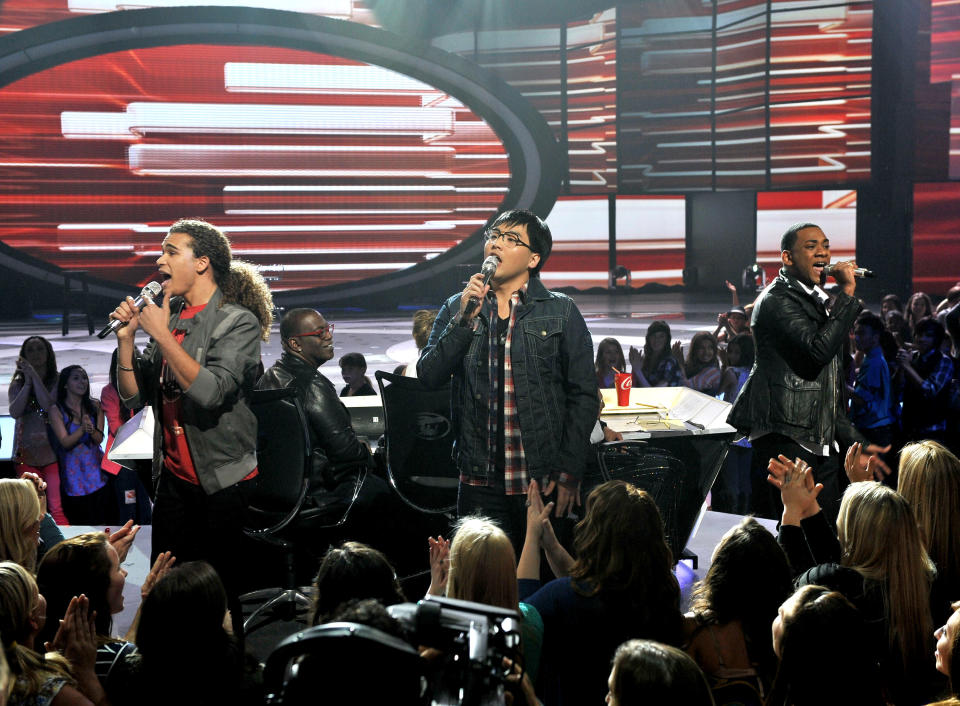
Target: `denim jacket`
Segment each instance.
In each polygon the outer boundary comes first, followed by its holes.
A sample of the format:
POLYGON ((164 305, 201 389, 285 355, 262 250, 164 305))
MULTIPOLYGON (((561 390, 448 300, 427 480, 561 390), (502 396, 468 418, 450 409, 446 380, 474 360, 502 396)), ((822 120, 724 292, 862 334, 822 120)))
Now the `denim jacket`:
MULTIPOLYGON (((202 367, 191 386, 182 392, 182 423, 196 472, 203 490, 209 495, 235 484, 245 477, 257 466, 256 449, 257 421, 247 402, 248 393, 253 388, 260 357, 260 324, 252 312, 242 306, 222 302, 222 292, 218 288, 204 309, 191 319, 180 322, 179 314, 185 302, 178 298, 171 302, 170 329, 187 329, 182 346, 202 367)), ((135 357, 134 368, 139 390, 136 396, 120 399, 130 409, 151 403, 157 416, 155 429, 154 482, 158 478, 162 462, 162 394, 160 382, 162 353, 152 339, 142 354, 135 357)))
MULTIPOLYGON (((589 437, 600 411, 591 337, 579 310, 567 295, 546 290, 538 277, 530 278, 525 299, 518 306, 511 342, 511 361, 520 429, 529 478, 545 480, 581 480, 589 450, 589 437)), ((438 315, 429 339, 417 364, 418 377, 428 388, 442 387, 452 376, 451 401, 453 422, 458 432, 453 454, 462 477, 488 481, 489 365, 489 322, 482 312, 476 330, 459 325, 460 293, 447 299, 438 315)))

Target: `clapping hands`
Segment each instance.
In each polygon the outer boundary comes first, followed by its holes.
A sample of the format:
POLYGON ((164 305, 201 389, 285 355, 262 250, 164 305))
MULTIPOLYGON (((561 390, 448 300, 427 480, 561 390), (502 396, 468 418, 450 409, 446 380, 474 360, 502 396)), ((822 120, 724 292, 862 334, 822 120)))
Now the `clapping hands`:
POLYGON ((799 525, 801 520, 817 514, 820 510, 817 498, 823 489, 823 484, 815 482, 812 469, 806 462, 799 458, 792 461, 782 454, 776 459, 770 459, 768 466, 769 475, 767 481, 780 489, 782 502, 784 507, 781 525, 799 525))

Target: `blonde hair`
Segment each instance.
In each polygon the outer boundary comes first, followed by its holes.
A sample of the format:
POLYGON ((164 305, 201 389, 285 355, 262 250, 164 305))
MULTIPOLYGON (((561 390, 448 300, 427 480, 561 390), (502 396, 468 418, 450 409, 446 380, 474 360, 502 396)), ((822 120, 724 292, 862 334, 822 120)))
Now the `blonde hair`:
POLYGON ((36 583, 29 571, 15 562, 3 561, 0 565, 0 634, 3 640, 4 655, 14 676, 23 678, 16 680, 10 703, 28 703, 39 689, 46 675, 52 674, 67 679, 71 685, 75 684, 69 670, 69 662, 55 652, 43 656, 21 644, 28 641, 32 632, 30 621, 32 612, 36 609, 39 595, 36 583))
POLYGON ((0 479, 0 560, 9 560, 21 565, 31 572, 35 572, 38 546, 35 537, 27 535, 27 531, 31 525, 42 517, 40 504, 34 484, 28 479, 0 479))
POLYGON ((473 516, 461 519, 456 525, 449 556, 449 570, 446 593, 448 597, 516 610, 519 605, 516 570, 516 557, 511 541, 499 526, 487 518, 473 516))
POLYGON ((960 459, 936 441, 927 440, 905 445, 900 454, 898 490, 913 510, 929 555, 940 574, 946 577, 948 585, 954 585, 960 578, 960 459))
POLYGON ((913 511, 902 495, 879 483, 871 481, 851 484, 844 493, 837 522, 838 537, 841 547, 841 564, 854 569, 866 579, 874 581, 881 586, 889 625, 888 645, 892 650, 898 643, 905 667, 911 661, 928 659, 928 639, 932 631, 932 621, 929 606, 930 588, 935 569, 926 552, 913 511))

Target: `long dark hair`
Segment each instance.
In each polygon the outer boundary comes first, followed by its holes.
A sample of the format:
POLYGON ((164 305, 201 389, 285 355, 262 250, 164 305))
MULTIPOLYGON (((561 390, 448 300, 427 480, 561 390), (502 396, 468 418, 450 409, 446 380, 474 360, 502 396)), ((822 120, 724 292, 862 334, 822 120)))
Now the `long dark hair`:
MULTIPOLYGON (((671 571, 673 558, 665 537, 661 515, 651 495, 622 480, 613 480, 597 486, 587 498, 585 518, 576 526, 574 544, 577 558, 570 571, 578 592, 590 596, 600 596, 628 606, 632 616, 642 625, 663 625, 668 632, 679 622, 679 584, 671 571)), ((656 639, 671 641, 672 635, 656 635, 656 639)))
POLYGON ((880 679, 879 670, 868 641, 864 619, 858 610, 841 594, 821 586, 806 585, 796 593, 793 612, 783 615, 779 668, 766 704, 770 706, 801 706, 827 704, 884 704, 879 687, 880 679))
POLYGON ((695 587, 692 595, 691 610, 702 623, 723 625, 738 619, 741 623, 751 661, 759 664, 765 676, 773 676, 777 661, 770 642, 770 626, 784 600, 793 592, 790 568, 785 554, 772 534, 752 517, 746 517, 732 530, 726 534, 718 545, 706 575, 695 587))
POLYGON ((663 358, 671 356, 671 343, 672 337, 669 325, 664 320, 656 320, 651 323, 646 332, 645 341, 643 348, 644 353, 642 365, 642 370, 645 376, 653 371, 663 358), (662 332, 666 334, 667 340, 662 352, 655 355, 650 344, 650 340, 653 335, 658 332, 662 332))
POLYGON ((339 546, 329 548, 322 560, 314 583, 316 590, 312 621, 315 625, 345 601, 356 598, 374 598, 387 606, 404 602, 405 598, 398 582, 395 570, 385 555, 380 551, 360 542, 346 541, 339 546))
POLYGON ((71 365, 66 367, 60 372, 57 387, 57 402, 61 411, 69 411, 65 404, 67 397, 67 385, 70 375, 76 370, 82 371, 87 377, 88 382, 87 389, 81 399, 81 414, 85 412, 90 415, 95 423, 98 412, 98 408, 91 398, 90 393, 89 376, 81 365, 71 365))
POLYGON ((748 333, 742 333, 732 337, 728 343, 728 351, 731 346, 737 346, 740 351, 740 359, 737 367, 751 369, 755 360, 755 344, 753 336, 748 333))
POLYGON ((202 561, 192 561, 173 568, 159 580, 143 601, 136 642, 140 655, 139 663, 144 685, 150 685, 151 694, 143 694, 145 703, 172 703, 181 700, 175 696, 190 694, 185 703, 233 703, 242 689, 244 657, 238 641, 224 628, 224 619, 227 609, 227 596, 221 580, 211 565, 202 561))
POLYGON ((267 284, 254 265, 233 258, 229 238, 220 229, 205 221, 197 219, 181 219, 170 226, 169 233, 186 233, 191 239, 194 256, 209 258, 215 282, 222 292, 224 301, 240 305, 252 312, 260 323, 262 340, 268 340, 273 318, 273 302, 271 293, 267 284))
POLYGON ((692 338, 685 364, 685 375, 690 378, 707 368, 713 367, 719 368, 719 361, 717 355, 718 346, 716 338, 711 332, 700 332, 695 334, 692 338), (713 347, 714 355, 712 360, 706 363, 700 362, 698 354, 698 348, 708 343, 713 347))
POLYGON ((96 630, 98 637, 109 638, 112 631, 112 618, 108 595, 111 578, 111 562, 107 549, 107 536, 102 532, 92 532, 78 535, 60 542, 47 551, 37 568, 37 581, 40 592, 46 598, 48 619, 37 637, 38 646, 53 639, 58 627, 58 620, 64 616, 71 599, 84 593, 89 599, 91 612, 96 611, 96 630))
MULTIPOLYGON (((57 366, 55 353, 49 340, 41 336, 31 336, 23 340, 19 353, 19 357, 25 358, 25 350, 29 342, 33 340, 40 340, 46 349, 47 357, 46 365, 44 371, 37 371, 46 386, 49 386, 57 380, 57 366)), ((25 378, 21 370, 16 370, 12 378, 12 382, 25 383, 25 378)))

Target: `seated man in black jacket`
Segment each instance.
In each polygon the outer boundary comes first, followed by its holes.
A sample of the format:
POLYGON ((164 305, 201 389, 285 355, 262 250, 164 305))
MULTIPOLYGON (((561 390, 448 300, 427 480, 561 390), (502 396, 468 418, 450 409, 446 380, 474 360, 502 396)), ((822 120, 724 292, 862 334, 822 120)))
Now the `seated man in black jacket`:
MULTIPOLYGON (((384 534, 377 529, 376 517, 395 502, 385 481, 372 473, 373 465, 369 445, 359 440, 352 426, 349 412, 340 400, 332 383, 317 368, 334 357, 332 329, 320 313, 311 309, 299 308, 285 313, 280 326, 282 357, 262 375, 257 384, 257 389, 276 389, 294 387, 306 413, 313 451, 313 465, 308 492, 315 500, 321 498, 331 510, 330 521, 334 522, 349 506, 354 494, 358 476, 364 469, 368 471, 350 515, 349 524, 344 533, 351 539, 362 539, 383 549, 378 541, 384 534), (340 502, 329 503, 332 497, 338 498, 340 502)), ((318 551, 325 551, 326 546, 317 546, 318 551)), ((323 542, 331 541, 329 537, 322 537, 323 542)))

